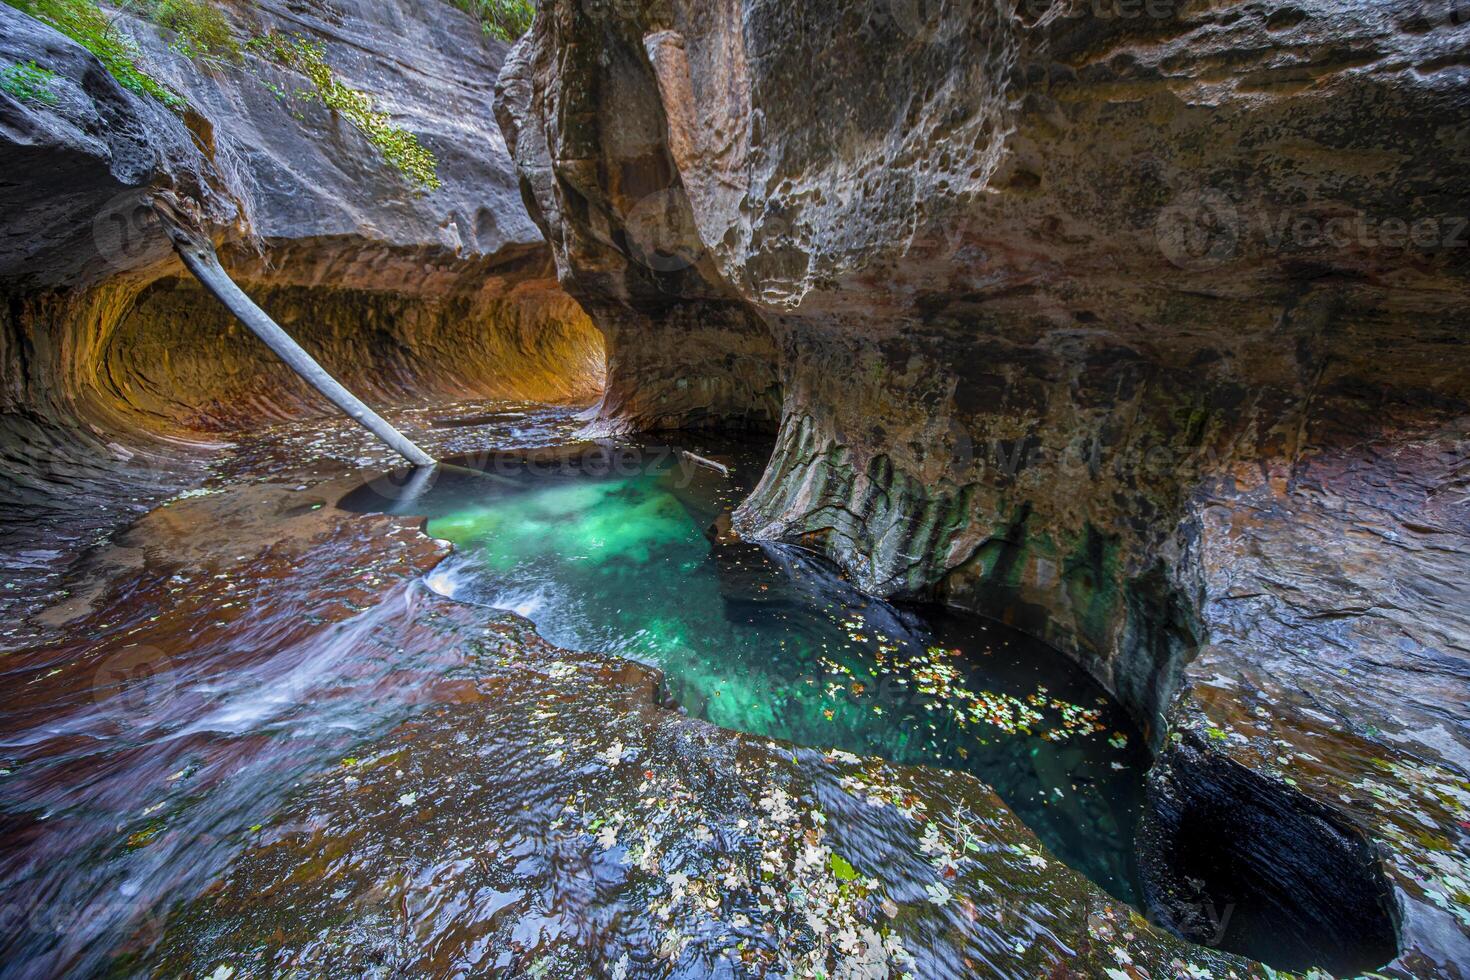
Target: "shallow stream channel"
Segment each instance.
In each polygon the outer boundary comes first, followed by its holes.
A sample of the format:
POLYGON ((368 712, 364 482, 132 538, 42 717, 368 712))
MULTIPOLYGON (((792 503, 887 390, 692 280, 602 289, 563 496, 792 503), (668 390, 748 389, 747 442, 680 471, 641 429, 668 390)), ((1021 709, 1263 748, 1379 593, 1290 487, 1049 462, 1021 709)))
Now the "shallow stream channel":
POLYGON ((1250 961, 1182 941, 1144 919, 1134 840, 1150 753, 1125 713, 1069 658, 997 621, 863 595, 828 560, 798 545, 740 540, 730 516, 764 466, 766 446, 691 437, 683 446, 576 441, 573 409, 481 402, 394 411, 447 466, 404 472, 342 419, 288 423, 250 434, 209 464, 209 476, 110 534, 67 571, 54 602, 14 633, 2 674, 17 695, 0 704, 0 880, 6 881, 0 976, 332 977, 449 976, 617 977, 1134 975, 1240 977, 1260 974, 1250 961))
POLYGON ((1060 652, 998 622, 934 607, 895 605, 860 593, 827 559, 792 544, 742 542, 729 531, 730 511, 745 496, 765 461, 759 447, 727 444, 711 454, 726 473, 673 446, 598 444, 527 455, 496 454, 466 458, 419 484, 409 472, 373 481, 340 501, 345 509, 425 516, 429 535, 453 543, 455 551, 427 580, 446 597, 516 612, 556 646, 626 657, 661 670, 672 705, 722 727, 791 742, 972 774, 991 787, 1053 852, 1124 902, 1139 902, 1132 843, 1149 758, 1138 733, 1101 687, 1060 652))

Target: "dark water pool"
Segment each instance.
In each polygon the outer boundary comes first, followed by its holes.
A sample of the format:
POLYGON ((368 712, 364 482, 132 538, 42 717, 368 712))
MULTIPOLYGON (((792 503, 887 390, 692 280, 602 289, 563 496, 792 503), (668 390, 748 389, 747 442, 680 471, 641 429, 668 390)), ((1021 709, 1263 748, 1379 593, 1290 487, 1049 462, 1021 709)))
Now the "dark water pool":
POLYGON ((849 585, 829 562, 796 547, 738 542, 720 531, 763 461, 759 453, 739 449, 716 454, 733 467, 729 477, 665 448, 599 446, 537 457, 495 455, 408 482, 385 477, 342 500, 348 510, 425 515, 430 534, 455 542, 457 553, 430 577, 430 585, 453 598, 517 611, 559 646, 617 654, 662 668, 672 695, 689 712, 724 727, 827 748, 971 773, 993 788, 1054 853, 1122 900, 1138 903, 1132 840, 1148 757, 1138 733, 1100 687, 1058 651, 993 621, 871 599, 849 585))

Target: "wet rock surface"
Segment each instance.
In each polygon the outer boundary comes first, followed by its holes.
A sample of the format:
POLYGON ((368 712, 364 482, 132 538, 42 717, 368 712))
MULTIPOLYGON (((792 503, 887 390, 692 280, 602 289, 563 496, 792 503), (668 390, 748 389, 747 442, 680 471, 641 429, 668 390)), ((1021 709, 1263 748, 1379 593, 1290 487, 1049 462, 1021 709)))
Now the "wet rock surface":
POLYGON ((609 970, 632 976, 786 973, 835 963, 834 975, 1026 976, 1063 968, 1088 976, 1132 958, 1164 975, 1185 975, 1184 963, 1242 976, 1249 971, 1217 955, 1177 946, 1047 858, 979 785, 959 786, 937 775, 752 741, 651 707, 648 678, 626 693, 618 670, 532 647, 501 657, 514 679, 479 679, 467 705, 440 709, 359 756, 352 766, 324 770, 219 888, 181 915, 159 954, 166 970, 236 965, 245 976, 295 968, 336 977, 402 969, 414 974, 483 970, 512 975, 609 970), (947 852, 960 859, 954 875, 936 874, 932 864, 947 852), (848 857, 861 877, 844 881, 848 857), (930 896, 954 893, 941 908, 930 896), (979 850, 959 856, 968 840, 979 850))
POLYGON ((1276 965, 1302 970, 1320 966, 1336 976, 1357 974, 1365 963, 1389 963, 1398 953, 1398 914, 1387 880, 1378 872, 1374 850, 1334 809, 1282 790, 1270 780, 1196 743, 1179 741, 1150 780, 1150 801, 1139 833, 1150 907, 1175 932, 1218 948, 1245 950, 1276 965))
POLYGON ((334 374, 376 404, 426 404, 474 396, 590 403, 601 389, 603 339, 584 313, 556 284, 541 236, 526 212, 490 105, 505 45, 488 38, 474 18, 439 0, 404 0, 388 4, 266 3, 222 8, 243 51, 240 62, 190 60, 170 33, 120 10, 114 28, 136 42, 140 63, 189 103, 180 113, 124 89, 80 46, 7 5, 0 13, 0 55, 7 63, 33 60, 55 72, 54 103, 0 97, 0 202, 7 218, 0 254, 0 508, 5 516, 0 534, 13 580, 0 601, 14 631, 25 612, 54 597, 66 563, 119 526, 197 480, 207 459, 238 428, 333 411, 184 274, 147 202, 163 195, 219 245, 224 263, 248 292, 334 374), (437 157, 438 188, 415 187, 346 117, 297 94, 310 84, 247 45, 274 30, 319 46, 336 79, 358 90, 437 157))
MULTIPOLYGON (((0 866, 31 900, 4 952, 21 969, 128 975, 207 975, 227 965, 238 977, 296 972, 336 976, 482 971, 513 976, 603 970, 633 976, 787 972, 804 961, 860 975, 1099 975, 1107 969, 1147 970, 1149 976, 1253 976, 1247 963, 1170 939, 1049 855, 989 791, 971 778, 742 737, 660 707, 658 676, 625 661, 552 648, 515 617, 439 599, 418 582, 446 551, 407 521, 338 511, 331 502, 391 461, 345 421, 277 425, 222 457, 205 487, 151 513, 78 571, 76 598, 45 615, 67 638, 9 655, 7 672, 29 695, 3 716, 7 789, 0 866)), ((437 416, 493 421, 429 429, 434 453, 565 440, 577 423, 567 411, 477 402, 437 409, 437 416)))
POLYGON ((1386 858, 1383 865, 1401 893, 1406 973, 1452 976, 1465 955, 1465 932, 1470 929, 1470 785, 1464 705, 1470 702, 1466 608, 1447 583, 1464 580, 1470 513, 1461 503, 1467 431, 1459 420, 1433 430, 1402 433, 1345 451, 1317 453, 1301 462, 1286 490, 1266 482, 1223 507, 1217 495, 1202 512, 1208 642, 1188 668, 1188 690, 1172 706, 1173 726, 1251 770, 1330 805, 1338 819, 1367 830, 1386 858))
MULTIPOLYGON (((806 962, 843 975, 1092 975, 1131 964, 1153 976, 1253 976, 1247 963, 1171 939, 1050 856, 990 792, 972 778, 751 739, 660 708, 658 677, 626 661, 551 648, 516 617, 441 600, 413 582, 445 552, 403 521, 337 511, 330 502, 386 461, 342 421, 280 425, 227 456, 206 488, 148 515, 82 575, 97 588, 48 615, 71 639, 9 657, 11 676, 35 693, 5 718, 9 826, 0 860, 41 909, 8 942, 9 963, 133 975, 306 973, 337 976, 473 971, 518 975, 605 970, 628 976, 785 973, 806 962), (104 669, 139 648, 164 654, 142 677, 104 669), (35 743, 22 734, 38 727, 70 734, 35 743), (85 874, 55 875, 75 861, 91 865, 85 874)), ((576 424, 569 414, 481 403, 438 414, 501 417, 495 423, 432 429, 433 452, 564 439, 576 424)))
MULTIPOLYGON (((1462 316, 1470 269, 1462 185, 1465 24, 1414 5, 1260 4, 1167 5, 1132 17, 1086 5, 786 5, 736 1, 599 7, 549 2, 501 71, 499 118, 568 288, 615 304, 609 341, 610 386, 660 394, 660 406, 604 401, 601 426, 683 415, 682 391, 738 392, 729 357, 710 357, 689 308, 728 323, 732 294, 762 327, 743 350, 775 345, 782 402, 776 457, 734 523, 743 536, 805 540, 834 555, 863 587, 881 594, 917 593, 1000 616, 1072 652, 1134 712, 1164 756, 1158 778, 1191 764, 1168 747, 1205 713, 1195 751, 1229 755, 1264 773, 1286 811, 1322 808, 1378 848, 1404 914, 1399 974, 1459 976, 1470 963, 1465 823, 1469 635, 1453 583, 1465 577, 1465 419, 1470 400, 1462 316), (1207 734, 1244 702, 1263 709, 1253 748, 1207 734), (1320 761, 1261 766, 1284 741, 1320 761), (682 360, 668 332, 684 333, 696 353, 682 360)), ((724 409, 737 425, 767 413, 763 394, 724 409)))
MULTIPOLYGON (((1183 975, 1246 969, 1150 932, 1042 855, 996 803, 956 777, 881 769, 899 797, 850 815, 851 841, 789 801, 841 815, 844 762, 729 737, 647 707, 589 660, 546 649, 514 624, 380 590, 424 570, 437 552, 402 525, 350 523, 296 489, 384 460, 336 422, 295 423, 239 441, 224 465, 213 455, 240 424, 321 410, 257 349, 235 342, 147 225, 141 193, 170 191, 219 242, 232 271, 337 371, 385 402, 479 395, 577 399, 598 385, 589 373, 606 336, 609 378, 591 429, 775 428, 777 456, 733 524, 747 538, 793 538, 826 550, 872 593, 918 595, 1001 616, 1071 652, 1133 712, 1157 752, 1150 863, 1157 915, 1200 939, 1199 910, 1237 907, 1254 882, 1297 934, 1321 925, 1336 889, 1355 892, 1334 928, 1399 952, 1387 975, 1457 977, 1470 967, 1470 629, 1465 610, 1469 388, 1462 323, 1467 291, 1464 18, 1416 4, 1189 4, 1112 17, 1092 6, 716 3, 544 4, 533 33, 504 60, 467 17, 427 0, 376 5, 262 4, 255 17, 325 42, 347 80, 373 93, 441 155, 445 188, 422 196, 382 165, 362 137, 318 106, 292 108, 232 73, 197 73, 145 24, 123 22, 196 110, 178 117, 121 89, 76 45, 0 6, 0 57, 42 60, 60 73, 53 109, 0 98, 0 195, 19 232, 0 245, 6 647, 28 694, 5 728, 48 734, 14 741, 7 879, 41 873, 56 854, 122 861, 79 893, 36 893, 60 913, 17 939, 28 963, 91 969, 121 950, 119 969, 338 969, 356 975, 390 963, 485 965, 538 974, 605 955, 631 972, 699 972, 735 946, 745 967, 838 951, 905 963, 882 926, 929 972, 1061 972, 1183 975), (308 654, 331 623, 379 635, 384 665, 404 650, 427 658, 384 685, 423 689, 417 730, 391 712, 325 732, 282 724, 291 752, 264 751, 228 806, 131 812, 97 776, 119 756, 167 745, 138 783, 193 779, 175 752, 200 752, 209 795, 254 736, 93 726, 115 691, 97 672, 150 637, 191 637, 178 674, 210 718, 209 667, 308 654), (503 791, 526 774, 544 733, 620 808, 611 843, 566 773, 529 788, 557 850, 518 853, 532 824, 503 791), (740 901, 774 904, 756 882, 763 845, 780 849, 781 874, 835 903, 826 934, 791 908, 760 921, 740 901), (442 744, 422 769, 370 767, 348 824, 334 805, 347 744, 392 761, 411 736, 442 744), (417 811, 411 771, 435 801, 465 800, 517 866, 469 872, 452 805, 417 811), (177 873, 168 894, 200 901, 160 933, 125 891, 177 873), (655 800, 697 795, 696 824, 731 842, 727 865, 699 849, 655 800), (523 926, 441 884, 459 872, 542 920, 523 926), (597 890, 558 877, 562 852, 636 919, 626 933, 597 918, 597 890), (588 742, 587 724, 668 771, 648 778, 588 742), (110 532, 211 471, 215 493, 175 500, 114 541, 110 532), (867 845, 905 868, 891 888, 865 884, 867 845), (1239 802, 1238 844, 1207 850, 1225 801, 1239 802), (296 889, 320 888, 331 923, 302 927, 296 889), (1038 875, 990 906, 984 884, 1014 881, 1005 852, 1038 875), (924 847, 913 799, 956 837, 924 847), (477 717, 509 731, 510 761, 476 753, 495 747, 477 717), (954 848, 977 818, 984 860, 954 848), (502 146, 486 121, 496 69, 502 146), (574 729, 535 715, 562 697, 574 729), (528 650, 569 670, 531 677, 528 650), (630 836, 663 816, 670 840, 630 836), (459 929, 467 908, 485 911, 482 931, 459 929), (722 784, 700 759, 733 758, 722 784), (865 874, 846 881, 823 847, 865 874)), ((439 449, 478 432, 423 407, 394 416, 439 449)))

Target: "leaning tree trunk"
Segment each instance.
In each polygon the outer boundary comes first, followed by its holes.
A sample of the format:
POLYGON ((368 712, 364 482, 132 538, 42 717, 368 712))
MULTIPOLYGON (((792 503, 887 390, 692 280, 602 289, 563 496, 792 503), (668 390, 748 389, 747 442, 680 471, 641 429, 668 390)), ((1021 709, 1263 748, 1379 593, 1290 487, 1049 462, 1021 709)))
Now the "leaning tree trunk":
POLYGON ((415 466, 433 466, 437 461, 344 387, 239 288, 223 269, 211 244, 190 234, 170 215, 159 209, 165 229, 184 264, 205 288, 309 385, 389 447, 415 466))

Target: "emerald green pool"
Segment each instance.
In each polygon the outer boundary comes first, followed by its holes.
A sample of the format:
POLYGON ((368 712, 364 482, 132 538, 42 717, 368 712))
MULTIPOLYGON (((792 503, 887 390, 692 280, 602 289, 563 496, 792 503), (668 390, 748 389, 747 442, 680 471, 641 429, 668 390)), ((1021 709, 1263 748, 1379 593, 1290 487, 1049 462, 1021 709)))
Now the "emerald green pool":
POLYGON ((733 467, 729 477, 661 447, 600 447, 534 458, 498 455, 477 460, 475 470, 440 470, 427 488, 379 480, 344 499, 347 509, 427 516, 428 533, 454 542, 457 554, 429 577, 432 586, 457 599, 515 611, 533 621, 542 635, 559 646, 616 654, 660 667, 680 708, 721 726, 812 746, 971 773, 994 789, 1055 854, 1125 901, 1138 901, 1132 839, 1148 760, 1140 735, 1095 682, 1056 650, 998 623, 932 608, 904 607, 867 597, 851 586, 830 563, 798 547, 737 542, 713 530, 748 490, 764 459, 736 450, 719 456, 733 467))

